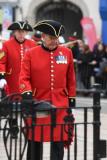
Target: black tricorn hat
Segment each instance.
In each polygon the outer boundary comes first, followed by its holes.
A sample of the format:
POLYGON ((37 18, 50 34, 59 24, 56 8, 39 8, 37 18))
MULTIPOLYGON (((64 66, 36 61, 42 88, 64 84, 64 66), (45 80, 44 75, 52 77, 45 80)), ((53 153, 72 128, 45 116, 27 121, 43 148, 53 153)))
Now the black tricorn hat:
POLYGON ((65 29, 63 25, 60 25, 62 24, 58 22, 53 20, 44 20, 39 22, 33 27, 36 31, 37 30, 46 34, 51 35, 57 37, 58 37, 63 34, 65 33, 65 29))
POLYGON ((8 28, 8 30, 22 30, 29 31, 33 31, 33 29, 30 24, 29 25, 27 21, 16 21, 18 22, 13 22, 8 28))

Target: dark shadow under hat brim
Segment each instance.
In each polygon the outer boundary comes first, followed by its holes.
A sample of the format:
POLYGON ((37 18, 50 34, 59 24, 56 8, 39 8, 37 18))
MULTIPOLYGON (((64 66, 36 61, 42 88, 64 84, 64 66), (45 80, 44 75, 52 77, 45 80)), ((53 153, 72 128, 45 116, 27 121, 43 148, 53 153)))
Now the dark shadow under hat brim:
POLYGON ((33 27, 32 29, 31 25, 27 24, 29 23, 23 22, 15 22, 11 24, 8 28, 8 30, 22 30, 29 31, 33 31, 33 27))
POLYGON ((59 22, 51 20, 44 20, 46 21, 42 21, 38 23, 34 26, 34 29, 44 33, 50 35, 58 37, 65 33, 65 29, 64 26, 59 23, 59 22))

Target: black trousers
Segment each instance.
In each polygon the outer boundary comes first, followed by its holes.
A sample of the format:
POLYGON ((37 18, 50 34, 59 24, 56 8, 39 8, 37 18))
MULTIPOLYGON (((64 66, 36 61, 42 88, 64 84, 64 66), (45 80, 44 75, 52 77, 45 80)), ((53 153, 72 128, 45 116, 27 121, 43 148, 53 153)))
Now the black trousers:
MULTIPOLYGON (((42 157, 42 152, 43 146, 42 142, 36 142, 28 141, 27 155, 27 159, 25 160, 43 160, 42 157)), ((63 160, 64 152, 64 146, 63 142, 52 142, 51 144, 50 159, 48 160, 63 160)))

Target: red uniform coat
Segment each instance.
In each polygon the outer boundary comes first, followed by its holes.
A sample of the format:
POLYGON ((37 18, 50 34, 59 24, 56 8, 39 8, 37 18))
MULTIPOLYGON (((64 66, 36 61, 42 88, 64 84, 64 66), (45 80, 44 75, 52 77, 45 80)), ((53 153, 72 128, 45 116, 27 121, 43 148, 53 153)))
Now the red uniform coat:
POLYGON ((26 39, 22 44, 17 42, 15 39, 16 38, 11 38, 11 39, 3 43, 3 47, 1 52, 0 53, 0 73, 4 73, 6 74, 6 78, 9 89, 9 93, 18 93, 19 91, 19 76, 21 64, 21 62, 23 59, 24 53, 31 48, 35 46, 35 42, 31 40, 26 39))
MULTIPOLYGON (((76 93, 75 75, 74 70, 73 59, 71 51, 67 48, 60 46, 54 51, 50 52, 39 46, 36 47, 27 52, 23 60, 22 67, 20 75, 20 85, 21 93, 23 93, 28 91, 32 91, 33 93, 34 98, 38 99, 36 100, 42 100, 49 101, 55 106, 59 108, 62 107, 68 108, 68 97, 75 97, 76 93)), ((50 116, 44 115, 41 116, 43 117, 38 117, 36 121, 36 124, 48 124, 50 121, 50 116)), ((54 141, 60 141, 61 139, 61 128, 62 127, 58 126, 54 128, 54 141)), ((57 113, 57 123, 64 123, 63 118, 66 113, 64 110, 58 110, 57 113)), ((35 127, 34 133, 34 137, 35 141, 40 141, 41 139, 41 131, 40 127, 35 127)), ((45 141, 49 141, 50 139, 50 131, 49 127, 44 127, 43 134, 44 135, 43 140, 45 141)), ((68 137, 63 128, 63 133, 62 137, 63 140, 67 140, 68 137)), ((31 119, 29 119, 28 123, 31 124, 31 119)), ((31 133, 30 131, 29 138, 30 140, 31 138, 31 133)))

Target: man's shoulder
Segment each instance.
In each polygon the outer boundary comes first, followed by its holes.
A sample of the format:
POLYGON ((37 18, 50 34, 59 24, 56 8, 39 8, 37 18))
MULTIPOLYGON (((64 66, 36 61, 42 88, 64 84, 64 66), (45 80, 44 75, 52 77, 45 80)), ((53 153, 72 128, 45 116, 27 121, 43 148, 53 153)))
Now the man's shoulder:
POLYGON ((10 38, 3 43, 4 46, 14 45, 15 41, 16 40, 12 37, 10 38))
POLYGON ((28 42, 30 42, 34 43, 34 40, 32 39, 24 39, 28 42))
POLYGON ((34 40, 30 39, 25 39, 25 44, 30 44, 34 46, 36 46, 36 44, 34 40))
POLYGON ((40 45, 36 46, 35 44, 35 47, 30 48, 30 50, 28 51, 33 52, 37 52, 41 50, 41 46, 40 45))

